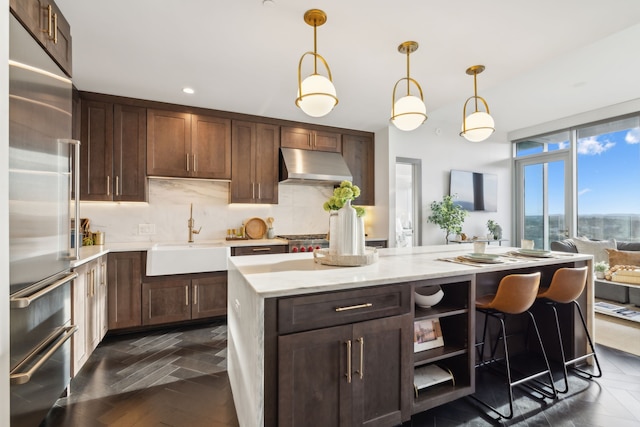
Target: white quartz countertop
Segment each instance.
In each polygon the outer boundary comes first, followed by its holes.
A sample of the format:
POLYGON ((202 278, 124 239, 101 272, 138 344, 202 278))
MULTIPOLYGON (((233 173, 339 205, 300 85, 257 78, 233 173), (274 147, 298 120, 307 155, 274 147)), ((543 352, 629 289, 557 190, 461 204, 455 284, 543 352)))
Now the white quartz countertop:
MULTIPOLYGON (((450 245, 426 246, 411 248, 400 248, 378 249, 378 261, 370 265, 355 267, 341 267, 324 265, 314 262, 313 253, 277 254, 253 256, 230 257, 229 270, 240 273, 257 294, 265 298, 362 287, 407 281, 412 281, 527 267, 585 260, 593 260, 591 255, 554 252, 554 258, 510 258, 509 262, 496 264, 469 265, 440 260, 471 253, 471 245, 450 245)), ((496 254, 506 254, 519 248, 501 247, 487 247, 487 253, 496 254)))
MULTIPOLYGON (((79 253, 79 259, 71 263, 71 268, 74 268, 110 252, 147 251, 156 244, 176 244, 180 243, 187 244, 187 242, 183 241, 168 242, 164 241, 160 242, 142 241, 140 242, 121 242, 107 243, 103 245, 81 246, 79 253)), ((219 244, 231 247, 246 246, 259 246, 282 245, 287 245, 287 241, 283 239, 260 239, 238 240, 226 241, 225 239, 196 241, 194 244, 219 244)))

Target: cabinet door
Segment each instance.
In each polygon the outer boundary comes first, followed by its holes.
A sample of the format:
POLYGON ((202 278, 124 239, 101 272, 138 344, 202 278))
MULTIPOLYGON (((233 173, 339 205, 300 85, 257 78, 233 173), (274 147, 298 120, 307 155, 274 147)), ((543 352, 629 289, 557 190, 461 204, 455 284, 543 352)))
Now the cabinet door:
POLYGON ((89 263, 89 270, 87 273, 86 309, 86 339, 87 349, 89 354, 96 348, 100 340, 99 335, 100 326, 99 321, 98 292, 98 274, 99 264, 96 260, 89 263))
POLYGON ((191 115, 187 113, 149 109, 147 113, 147 174, 155 176, 188 177, 192 161, 190 154, 191 136, 191 115))
POLYGON ((191 165, 191 176, 201 178, 224 179, 231 179, 231 120, 209 116, 193 115, 191 119, 192 132, 191 151, 192 160, 191 165))
POLYGON ((411 415, 412 367, 412 320, 410 315, 382 318, 353 325, 353 426, 382 426, 399 425, 411 415))
POLYGON ((98 293, 97 291, 98 296, 96 302, 98 309, 98 337, 100 342, 104 337, 108 330, 108 311, 107 292, 108 294, 107 285, 107 257, 106 255, 99 258, 99 266, 98 293))
POLYGON ((81 155, 80 168, 80 196, 82 200, 103 201, 113 200, 112 194, 114 185, 113 168, 113 104, 89 100, 81 100, 81 106, 82 114, 80 151, 81 155))
POLYGON ((107 282, 108 292, 107 298, 108 302, 108 329, 113 330, 130 327, 139 326, 142 324, 141 312, 141 262, 142 256, 141 252, 113 252, 108 255, 108 278, 107 282))
POLYGON ((46 47, 50 55, 54 60, 68 76, 71 76, 72 70, 72 43, 70 25, 61 12, 57 5, 52 0, 50 2, 52 9, 52 22, 51 22, 53 33, 47 40, 46 47))
POLYGON ((191 283, 192 301, 191 318, 194 319, 226 315, 227 311, 227 276, 226 272, 220 272, 211 277, 199 279, 194 279, 191 283))
POLYGON ((255 144, 255 180, 258 186, 256 196, 256 203, 274 204, 278 203, 279 162, 280 132, 279 126, 263 124, 257 124, 256 129, 257 138, 255 144))
POLYGON ((332 132, 320 131, 314 131, 315 135, 314 136, 313 149, 318 151, 341 152, 342 145, 341 138, 341 134, 332 132))
POLYGON ((189 320, 191 316, 190 293, 190 280, 186 279, 167 279, 167 280, 148 282, 142 283, 142 299, 143 325, 151 325, 175 322, 185 320, 189 320))
POLYGON ((72 292, 72 323, 78 327, 77 331, 72 337, 72 352, 73 356, 72 371, 74 377, 86 361, 88 357, 86 338, 86 316, 85 318, 86 309, 87 279, 88 265, 84 264, 73 270, 78 273, 78 277, 73 281, 72 292))
POLYGON ((40 43, 68 76, 71 76, 72 67, 71 64, 71 43, 70 26, 55 3, 49 0, 10 0, 10 8, 25 27, 40 43), (51 13, 49 13, 49 6, 51 6, 51 13))
MULTIPOLYGON (((315 426, 349 426, 352 421, 351 384, 348 379, 347 344, 351 339, 352 326, 348 325, 282 336, 278 338, 279 361, 278 366, 278 427, 315 426)), ((353 342, 351 351, 353 355, 353 342)))
POLYGON ((303 128, 286 127, 282 126, 281 129, 281 146, 288 148, 296 148, 309 150, 313 150, 313 134, 311 130, 303 128))
POLYGON ((255 123, 238 121, 233 121, 232 126, 232 178, 230 188, 230 201, 233 203, 252 203, 255 198, 255 170, 253 163, 255 156, 253 152, 257 136, 255 123))
POLYGON ((113 173, 114 177, 113 188, 113 201, 146 201, 146 134, 147 130, 146 123, 147 117, 145 108, 121 105, 114 105, 113 154, 113 173))
POLYGON ((342 153, 346 163, 353 176, 353 183, 361 189, 361 196, 355 200, 355 204, 360 205, 375 205, 375 184, 374 173, 375 163, 374 154, 375 150, 372 138, 364 136, 343 135, 342 144, 342 153))

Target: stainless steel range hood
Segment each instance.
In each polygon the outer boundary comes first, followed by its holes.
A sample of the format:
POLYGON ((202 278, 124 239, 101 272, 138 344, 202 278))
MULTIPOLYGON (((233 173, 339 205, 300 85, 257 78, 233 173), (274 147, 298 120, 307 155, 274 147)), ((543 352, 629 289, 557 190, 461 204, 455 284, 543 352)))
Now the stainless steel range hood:
POLYGON ((352 181, 352 175, 344 159, 340 153, 307 150, 288 148, 280 148, 280 182, 285 183, 316 184, 338 184, 345 180, 352 181))

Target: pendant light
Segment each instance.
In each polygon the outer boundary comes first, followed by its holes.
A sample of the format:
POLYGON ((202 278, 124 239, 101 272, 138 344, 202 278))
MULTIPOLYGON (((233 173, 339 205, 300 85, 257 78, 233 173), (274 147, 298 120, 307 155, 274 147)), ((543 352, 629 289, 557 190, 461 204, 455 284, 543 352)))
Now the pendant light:
POLYGON ((298 107, 309 116, 316 117, 322 117, 329 113, 338 103, 338 99, 336 96, 336 91, 332 81, 331 72, 325 59, 317 53, 317 42, 316 33, 317 27, 323 25, 327 19, 327 15, 323 11, 316 9, 310 9, 304 15, 304 21, 314 28, 314 45, 313 52, 307 52, 301 57, 298 67, 298 96, 295 102, 298 107), (301 70, 303 59, 308 55, 312 55, 314 62, 313 74, 310 75, 303 80, 301 70), (322 62, 327 71, 328 77, 318 74, 318 59, 322 62))
POLYGON ((459 134, 469 141, 474 142, 484 141, 495 131, 493 118, 490 116, 488 104, 483 98, 477 95, 477 75, 485 70, 484 65, 477 65, 469 67, 466 71, 466 74, 474 76, 474 95, 466 100, 463 109, 463 117, 462 130, 459 134), (475 107, 475 111, 467 116, 467 106, 470 100, 474 100, 475 107), (485 112, 478 111, 478 100, 484 104, 485 112))
POLYGON ((398 51, 403 54, 406 54, 407 72, 407 76, 397 81, 394 87, 392 97, 392 103, 391 122, 399 129, 405 131, 410 131, 416 129, 427 119, 426 108, 424 103, 422 90, 418 82, 410 77, 410 54, 418 49, 418 43, 414 41, 406 41, 398 46, 398 51), (399 84, 406 80, 406 85, 407 94, 396 101, 396 91, 399 84), (411 95, 410 87, 412 82, 418 88, 419 96, 411 95))

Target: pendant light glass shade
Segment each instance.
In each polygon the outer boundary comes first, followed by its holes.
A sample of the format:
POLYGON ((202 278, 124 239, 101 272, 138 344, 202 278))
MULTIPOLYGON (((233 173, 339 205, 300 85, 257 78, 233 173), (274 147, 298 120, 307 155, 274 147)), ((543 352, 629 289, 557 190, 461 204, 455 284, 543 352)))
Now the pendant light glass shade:
POLYGON ((394 86, 392 97, 392 109, 390 121, 399 129, 405 131, 411 131, 419 127, 427 118, 426 111, 426 107, 424 103, 422 90, 418 82, 410 77, 410 69, 409 54, 418 49, 418 43, 414 41, 408 41, 401 44, 398 48, 399 52, 407 55, 407 77, 399 80, 394 86), (396 91, 399 84, 406 80, 407 94, 396 101, 396 91), (411 95, 410 89, 412 82, 418 90, 420 96, 411 95))
POLYGON ((391 122, 399 129, 405 131, 410 131, 419 127, 426 119, 426 108, 424 102, 419 98, 413 95, 409 95, 401 98, 396 101, 392 110, 392 115, 391 122))
POLYGON ((314 117, 321 117, 329 113, 337 103, 336 92, 334 85, 328 78, 318 74, 312 74, 303 80, 298 91, 298 98, 296 102, 298 106, 308 115, 314 117))
POLYGON ((474 142, 480 142, 486 140, 495 130, 494 125, 494 121, 490 114, 488 105, 482 97, 477 96, 477 74, 481 73, 486 68, 482 65, 476 65, 467 69, 466 73, 474 76, 474 95, 466 100, 463 109, 463 120, 460 135, 469 141, 474 142), (467 106, 470 101, 474 101, 475 111, 467 116, 467 106), (478 111, 478 105, 479 100, 483 104, 486 112, 478 111))
POLYGON ((305 22, 314 28, 314 48, 313 52, 307 52, 301 57, 298 67, 298 88, 296 101, 296 105, 304 112, 308 115, 314 117, 322 117, 329 113, 338 103, 335 87, 332 81, 331 71, 326 61, 321 55, 317 54, 317 42, 316 31, 317 27, 323 25, 327 19, 326 14, 322 11, 317 9, 307 10, 304 16, 305 22), (314 69, 312 74, 303 79, 301 70, 303 61, 307 55, 313 56, 314 69), (319 74, 317 68, 319 59, 327 71, 327 77, 319 74))

